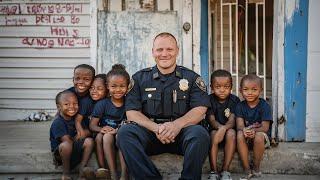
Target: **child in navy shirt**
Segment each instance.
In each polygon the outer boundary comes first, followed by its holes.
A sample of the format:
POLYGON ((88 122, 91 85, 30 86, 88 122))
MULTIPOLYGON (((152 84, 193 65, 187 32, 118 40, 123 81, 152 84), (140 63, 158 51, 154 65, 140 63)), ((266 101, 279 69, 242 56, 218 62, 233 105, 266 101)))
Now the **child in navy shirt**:
POLYGON ((80 177, 90 178, 93 174, 90 168, 85 167, 90 157, 94 144, 92 138, 88 138, 76 140, 74 139, 77 133, 75 125, 74 117, 78 111, 78 101, 76 95, 70 91, 66 90, 57 94, 56 99, 56 103, 58 112, 50 128, 50 136, 51 150, 53 154, 54 161, 56 165, 63 165, 63 172, 62 179, 71 179, 70 174, 70 169, 73 169, 76 165, 80 163, 79 171, 80 173, 80 177))
POLYGON ((224 70, 215 70, 211 75, 211 89, 212 93, 210 97, 211 108, 208 110, 206 119, 210 125, 211 144, 210 157, 210 162, 211 172, 208 179, 213 180, 220 179, 218 172, 217 162, 218 148, 219 144, 224 146, 224 161, 221 175, 221 179, 231 179, 231 175, 229 171, 229 166, 232 160, 236 147, 236 139, 235 122, 235 118, 234 113, 236 105, 240 102, 239 98, 231 93, 232 87, 232 76, 228 71, 224 70))
POLYGON ((89 116, 91 115, 93 108, 93 101, 90 96, 89 92, 89 88, 91 87, 92 82, 95 75, 95 69, 91 66, 87 64, 80 64, 74 68, 74 74, 73 81, 74 87, 67 89, 75 93, 78 99, 79 106, 79 110, 78 113, 75 118, 76 122, 77 135, 76 138, 78 139, 88 137, 92 134, 89 130, 89 116))
MULTIPOLYGON (((92 118, 90 122, 90 129, 95 132, 98 133, 96 138, 96 142, 102 143, 103 151, 97 151, 98 156, 106 158, 111 174, 112 179, 118 179, 116 169, 115 140, 117 131, 121 124, 125 119, 124 97, 127 91, 130 77, 126 70, 124 66, 120 64, 112 65, 112 69, 107 74, 107 88, 109 92, 110 97, 99 101, 95 106, 92 114, 92 118)), ((124 160, 122 156, 120 150, 119 153, 121 168, 121 179, 128 179, 127 171, 124 160)))
POLYGON ((247 179, 253 176, 257 177, 261 177, 260 165, 265 149, 270 146, 271 129, 272 119, 271 108, 267 102, 259 96, 262 91, 262 84, 261 80, 258 76, 253 74, 250 74, 243 77, 240 84, 240 91, 244 99, 245 100, 237 105, 235 115, 236 115, 237 131, 237 142, 238 152, 242 162, 244 170, 247 174, 247 179), (248 156, 248 147, 253 148, 253 169, 250 168, 248 156))
MULTIPOLYGON (((106 80, 107 79, 106 74, 97 74, 94 78, 93 82, 89 90, 90 94, 91 97, 95 104, 100 101, 106 98, 107 95, 106 80)), ((96 147, 96 152, 99 168, 96 173, 96 178, 98 178, 105 179, 110 177, 109 171, 106 168, 105 163, 105 159, 103 155, 102 139, 103 135, 99 133, 99 134, 96 135, 94 132, 95 137, 96 147)))

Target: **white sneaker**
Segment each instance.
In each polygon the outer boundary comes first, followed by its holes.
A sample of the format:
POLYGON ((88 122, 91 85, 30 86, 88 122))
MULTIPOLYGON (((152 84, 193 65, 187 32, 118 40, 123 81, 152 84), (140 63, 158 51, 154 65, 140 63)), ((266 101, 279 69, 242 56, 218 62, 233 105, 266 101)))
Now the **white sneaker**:
POLYGON ((216 172, 211 171, 208 177, 208 180, 219 180, 220 179, 218 174, 214 173, 216 172))
POLYGON ((221 180, 232 180, 231 175, 231 173, 227 171, 223 171, 221 174, 221 180))

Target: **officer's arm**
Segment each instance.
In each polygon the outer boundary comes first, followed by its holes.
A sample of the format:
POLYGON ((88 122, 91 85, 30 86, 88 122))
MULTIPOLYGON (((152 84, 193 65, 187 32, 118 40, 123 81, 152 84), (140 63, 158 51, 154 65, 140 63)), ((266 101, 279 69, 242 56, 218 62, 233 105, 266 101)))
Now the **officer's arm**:
POLYGON ((198 106, 193 108, 189 111, 183 116, 179 118, 174 121, 179 127, 183 128, 191 125, 195 125, 199 123, 200 121, 204 119, 205 114, 207 110, 207 107, 203 106, 198 106))
POLYGON ((152 121, 142 113, 140 111, 134 110, 128 110, 130 111, 126 111, 126 114, 128 121, 133 121, 140 125, 141 126, 146 128, 151 131, 155 133, 158 133, 159 125, 155 123, 152 121))

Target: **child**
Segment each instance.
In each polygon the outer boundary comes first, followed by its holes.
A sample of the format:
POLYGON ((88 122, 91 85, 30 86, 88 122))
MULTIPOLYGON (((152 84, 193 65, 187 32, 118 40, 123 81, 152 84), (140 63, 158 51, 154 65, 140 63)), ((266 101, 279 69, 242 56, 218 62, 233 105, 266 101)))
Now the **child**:
POLYGON ((79 105, 79 111, 75 118, 76 124, 77 134, 76 139, 85 138, 85 137, 89 137, 91 134, 89 130, 89 116, 91 115, 93 107, 93 101, 90 96, 89 93, 89 89, 91 86, 93 79, 95 75, 95 70, 92 66, 85 64, 80 64, 74 68, 74 74, 73 81, 74 87, 67 89, 75 93, 78 99, 79 105))
POLYGON ((251 74, 243 77, 240 84, 240 91, 244 99, 245 100, 237 105, 235 113, 236 117, 237 129, 237 144, 238 152, 242 162, 245 171, 247 175, 247 180, 253 176, 257 177, 261 176, 260 167, 260 163, 262 159, 265 148, 270 147, 271 128, 272 120, 271 109, 267 102, 259 96, 262 91, 262 83, 260 78, 257 75, 251 74), (253 169, 251 169, 249 165, 248 152, 248 146, 253 149, 253 169))
POLYGON ((218 174, 217 162, 218 148, 219 144, 224 146, 224 161, 221 175, 221 179, 231 179, 231 175, 229 171, 229 166, 232 160, 235 151, 236 145, 236 132, 234 128, 235 126, 235 118, 234 113, 236 105, 240 102, 239 98, 231 93, 232 87, 232 76, 228 71, 224 70, 215 70, 211 75, 211 89, 212 93, 210 96, 211 107, 207 114, 207 120, 210 125, 211 143, 210 160, 211 172, 208 179, 215 180, 220 178, 218 174))
POLYGON ((79 171, 80 177, 92 178, 93 172, 89 168, 85 167, 90 157, 92 150, 94 146, 93 140, 90 138, 75 140, 76 132, 74 116, 78 113, 78 101, 76 95, 70 91, 66 90, 57 94, 56 99, 56 103, 58 112, 51 126, 50 130, 50 134, 51 150, 53 154, 54 161, 56 165, 63 165, 63 172, 62 179, 71 179, 70 174, 70 169, 73 169, 76 165, 80 163, 79 171))
MULTIPOLYGON (((105 156, 107 160, 108 166, 111 172, 112 179, 118 179, 116 168, 115 145, 115 139, 117 131, 121 124, 125 119, 124 97, 127 91, 130 78, 129 74, 126 71, 124 66, 120 64, 112 65, 112 70, 109 71, 107 75, 107 89, 109 90, 110 98, 107 98, 100 101, 95 105, 92 115, 92 118, 90 124, 90 129, 97 133, 96 142, 102 143, 103 151, 97 151, 99 157, 105 156)), ((120 151, 119 150, 119 154, 121 166, 121 179, 128 179, 127 174, 125 163, 120 151)))
MULTIPOLYGON (((100 101, 101 101, 106 98, 107 94, 106 81, 107 77, 106 74, 99 74, 95 76, 92 84, 89 90, 90 94, 91 97, 95 104, 100 101)), ((99 134, 95 137, 96 145, 96 153, 98 161, 99 168, 96 173, 96 178, 108 178, 110 175, 108 170, 106 169, 104 156, 103 152, 102 141, 102 136, 103 135, 99 134)))

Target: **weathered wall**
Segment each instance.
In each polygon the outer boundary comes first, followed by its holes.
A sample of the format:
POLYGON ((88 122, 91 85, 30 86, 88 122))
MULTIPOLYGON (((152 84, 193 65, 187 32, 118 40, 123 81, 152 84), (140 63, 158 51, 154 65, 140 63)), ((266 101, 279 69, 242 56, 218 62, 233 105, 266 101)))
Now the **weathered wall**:
POLYGON ((18 0, 12 1, 4 0, 0 2, 0 108, 0 120, 13 120, 25 118, 31 112, 39 110, 53 111, 55 107, 54 99, 57 92, 71 86, 72 82, 73 69, 77 64, 90 62, 90 0, 61 0, 57 1, 35 0, 18 0))
POLYGON ((320 65, 320 38, 319 34, 320 30, 320 23, 318 19, 316 19, 320 16, 319 9, 320 5, 320 1, 316 0, 309 0, 309 17, 308 22, 309 20, 308 33, 308 62, 307 67, 308 65, 307 76, 307 100, 306 107, 307 105, 306 114, 306 142, 320 142, 320 130, 319 132, 320 124, 320 115, 319 111, 320 93, 320 81, 317 79, 320 77, 320 73, 319 69, 320 65))

